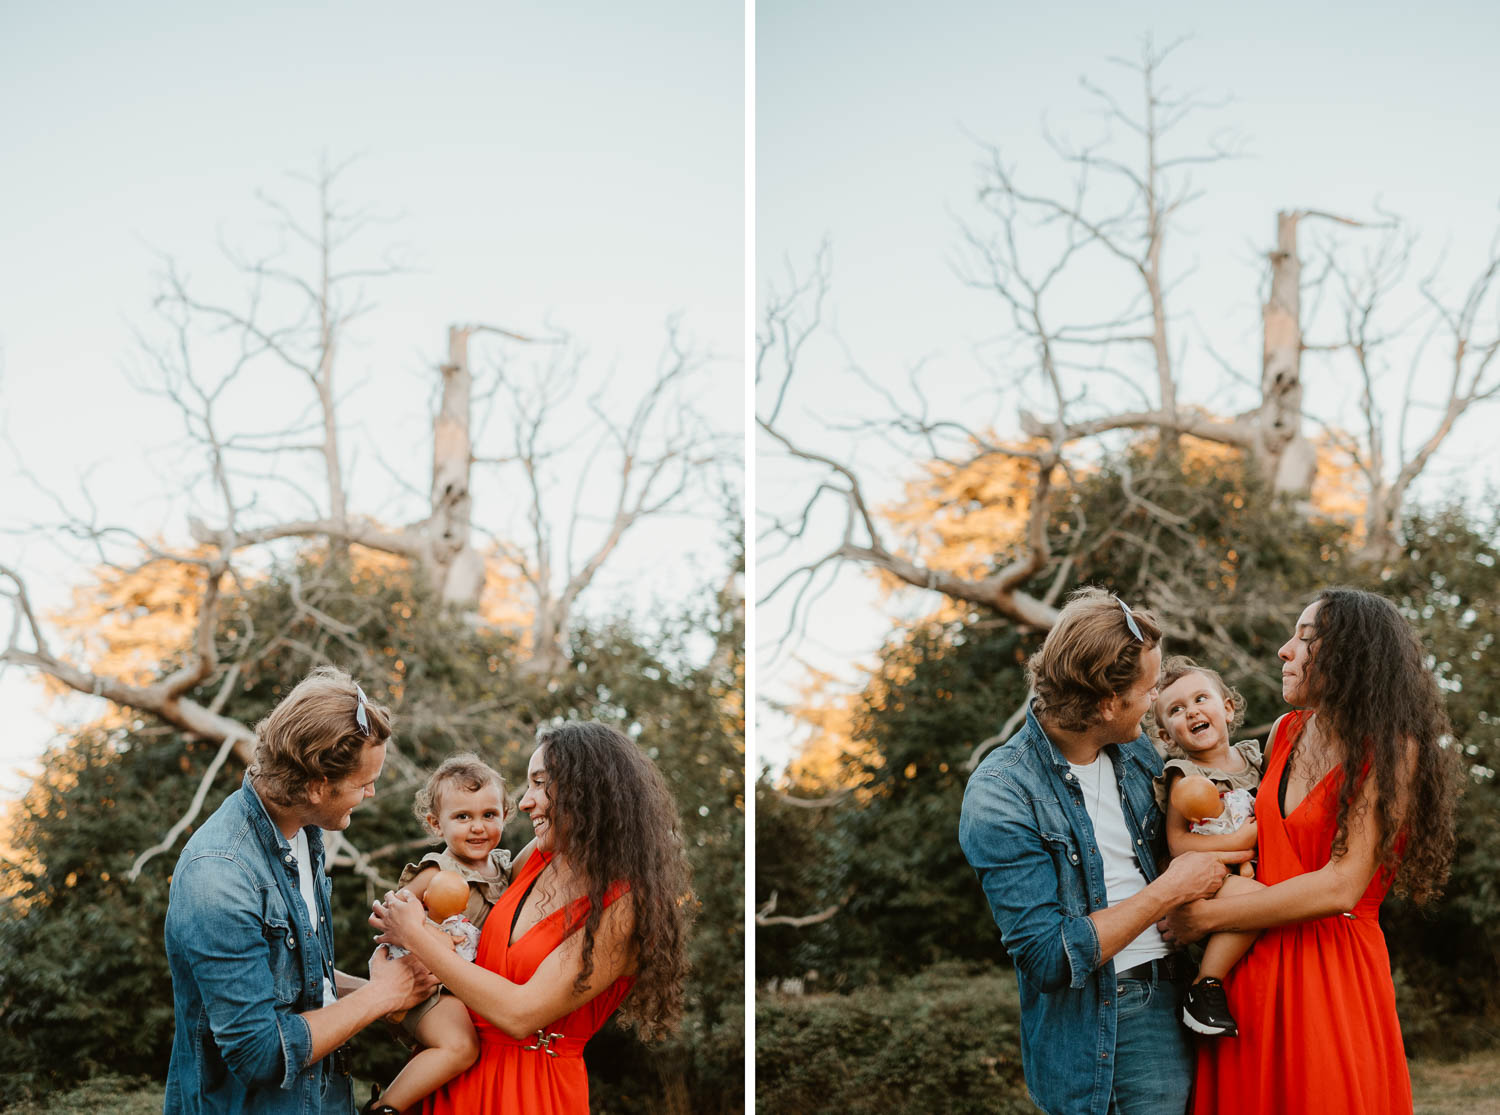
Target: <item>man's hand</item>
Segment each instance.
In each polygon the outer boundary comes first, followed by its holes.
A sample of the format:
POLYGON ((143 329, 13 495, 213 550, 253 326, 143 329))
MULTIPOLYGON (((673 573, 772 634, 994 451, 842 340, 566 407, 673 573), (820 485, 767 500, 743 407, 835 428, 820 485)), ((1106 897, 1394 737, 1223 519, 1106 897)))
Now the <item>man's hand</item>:
POLYGON ((1160 878, 1170 883, 1178 895, 1177 902, 1184 903, 1212 896, 1217 893, 1231 869, 1227 865, 1245 862, 1253 856, 1253 848, 1233 851, 1201 852, 1188 852, 1174 858, 1160 878))
POLYGON ((1180 887, 1181 903, 1155 924, 1165 940, 1173 948, 1196 941, 1210 930, 1201 923, 1206 910, 1204 901, 1217 893, 1232 870, 1228 865, 1244 863, 1254 855, 1253 848, 1238 851, 1188 852, 1175 858, 1160 878, 1180 887))
POLYGON ((369 986, 389 997, 391 1005, 385 1013, 408 1010, 427 998, 437 985, 437 978, 414 956, 409 954, 398 959, 392 958, 384 947, 378 947, 371 956, 369 986))

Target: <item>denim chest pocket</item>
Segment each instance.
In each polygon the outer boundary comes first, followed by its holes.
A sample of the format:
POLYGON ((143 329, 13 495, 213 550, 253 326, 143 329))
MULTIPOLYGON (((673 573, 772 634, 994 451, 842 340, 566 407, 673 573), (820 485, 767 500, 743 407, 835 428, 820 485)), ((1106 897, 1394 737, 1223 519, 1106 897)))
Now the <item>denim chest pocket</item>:
POLYGON ((267 944, 268 962, 272 977, 274 994, 279 1002, 289 1004, 298 1001, 302 972, 302 952, 304 945, 297 927, 284 917, 269 913, 263 917, 262 932, 267 944))
POLYGON ((1042 840, 1053 861, 1059 885, 1058 898, 1066 914, 1080 916, 1087 914, 1085 876, 1085 865, 1081 854, 1071 834, 1042 832, 1042 840))

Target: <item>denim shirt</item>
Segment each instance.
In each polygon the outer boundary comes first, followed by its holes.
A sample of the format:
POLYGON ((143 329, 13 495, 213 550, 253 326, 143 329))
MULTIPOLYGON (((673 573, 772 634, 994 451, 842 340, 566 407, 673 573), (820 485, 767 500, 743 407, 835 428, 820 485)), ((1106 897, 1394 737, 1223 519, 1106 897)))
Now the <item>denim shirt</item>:
POLYGON ((175 1030, 164 1105, 164 1115, 353 1112, 349 1078, 333 1071, 329 1058, 305 1065, 311 1050, 311 1030, 300 1014, 323 1006, 323 979, 334 980, 330 881, 325 872, 321 831, 312 825, 306 829, 317 893, 316 932, 300 895, 297 863, 289 843, 269 818, 247 775, 241 789, 230 796, 186 844, 174 869, 165 924, 165 946, 173 983, 175 1030))
MULTIPOLYGON (((1099 943, 1089 912, 1107 907, 1103 865, 1078 781, 1035 717, 1034 709, 1028 709, 1025 726, 981 762, 966 785, 958 838, 969 864, 975 869, 1018 975, 1023 1069, 1034 1103, 1053 1115, 1106 1115, 1112 1090, 1117 1013, 1113 959, 1101 964, 1099 943)), ((1163 849, 1163 819, 1153 800, 1152 780, 1163 769, 1161 759, 1144 734, 1128 744, 1105 746, 1103 753, 1114 764, 1126 823, 1137 847, 1137 860, 1147 881, 1157 878, 1156 860, 1163 849)))

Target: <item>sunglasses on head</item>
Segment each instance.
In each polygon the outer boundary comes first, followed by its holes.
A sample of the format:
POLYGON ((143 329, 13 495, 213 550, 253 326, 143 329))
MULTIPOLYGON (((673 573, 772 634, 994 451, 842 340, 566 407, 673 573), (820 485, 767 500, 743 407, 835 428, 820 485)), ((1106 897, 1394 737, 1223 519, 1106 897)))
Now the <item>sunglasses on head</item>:
POLYGON ((356 722, 362 734, 368 736, 372 734, 367 711, 367 696, 357 682, 355 685, 358 701, 355 716, 356 722))
POLYGON ((1115 597, 1123 613, 1127 627, 1133 637, 1138 641, 1144 643, 1144 637, 1135 619, 1132 611, 1122 599, 1115 597))

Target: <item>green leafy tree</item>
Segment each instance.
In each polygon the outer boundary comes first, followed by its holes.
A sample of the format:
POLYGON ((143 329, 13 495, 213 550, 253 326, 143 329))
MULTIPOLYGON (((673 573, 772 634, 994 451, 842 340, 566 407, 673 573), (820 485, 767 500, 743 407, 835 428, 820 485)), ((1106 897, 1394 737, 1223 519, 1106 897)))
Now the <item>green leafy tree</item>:
MULTIPOLYGON (((212 677, 195 698, 207 704, 229 679, 222 711, 248 724, 258 721, 312 666, 328 660, 357 674, 371 695, 396 712, 396 734, 376 796, 361 809, 349 834, 363 852, 359 863, 334 866, 335 934, 342 968, 359 972, 370 947, 369 902, 425 844, 410 811, 411 795, 430 767, 455 749, 475 750, 518 784, 538 725, 557 717, 592 717, 622 726, 652 752, 678 796, 701 908, 691 950, 700 967, 691 978, 689 1018, 677 1045, 644 1049, 624 1035, 602 1036, 589 1058, 609 1064, 611 1043, 621 1049, 606 1097, 612 1111, 648 1110, 672 1089, 689 1094, 691 1110, 730 1110, 741 1089, 742 995, 732 956, 743 908, 725 897, 743 832, 743 733, 731 692, 740 684, 734 656, 716 655, 714 641, 740 638, 718 608, 696 609, 648 638, 623 622, 575 633, 575 656, 564 675, 552 680, 524 671, 525 653, 511 635, 466 623, 439 603, 425 579, 399 566, 370 566, 315 550, 224 603, 218 634, 222 646, 235 648, 236 674, 212 677)), ((87 730, 55 748, 13 818, 7 843, 15 852, 0 867, 0 1093, 17 1097, 39 1093, 106 1071, 164 1077, 172 1034, 172 997, 161 941, 170 873, 181 843, 146 863, 135 881, 126 880, 133 863, 186 808, 219 749, 148 721, 87 730)), ((357 1070, 370 1078, 391 1076, 406 1055, 390 1035, 372 1027, 356 1040, 357 1070)), ((240 784, 243 772, 229 762, 213 777, 200 821, 240 784)), ((523 820, 506 835, 512 848, 530 837, 523 820)))

